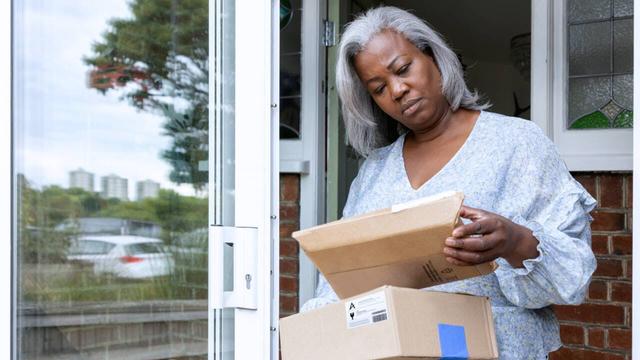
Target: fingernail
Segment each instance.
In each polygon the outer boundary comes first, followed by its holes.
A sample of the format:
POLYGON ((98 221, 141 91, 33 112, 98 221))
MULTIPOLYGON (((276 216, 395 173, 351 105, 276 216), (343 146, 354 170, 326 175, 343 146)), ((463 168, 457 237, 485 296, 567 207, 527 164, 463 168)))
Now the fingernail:
POLYGON ((455 246, 456 244, 455 240, 451 238, 446 238, 445 243, 445 245, 451 246, 455 246))
POLYGON ((446 246, 443 250, 444 253, 446 254, 453 255, 453 251, 449 248, 446 248, 446 246))

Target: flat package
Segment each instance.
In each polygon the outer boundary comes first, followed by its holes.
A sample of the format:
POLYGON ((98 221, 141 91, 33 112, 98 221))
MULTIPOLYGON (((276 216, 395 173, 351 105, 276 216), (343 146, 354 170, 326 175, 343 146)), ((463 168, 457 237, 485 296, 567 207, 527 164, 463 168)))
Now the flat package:
POLYGON ((280 320, 281 355, 283 360, 346 359, 438 359, 442 358, 497 359, 498 353, 493 320, 489 299, 485 297, 384 286, 366 293, 307 312, 290 316, 280 320))
POLYGON ((459 213, 465 196, 460 192, 446 192, 359 216, 332 222, 293 233, 293 237, 299 241, 301 247, 324 276, 341 299, 359 294, 383 285, 389 285, 417 289, 491 273, 497 267, 493 262, 472 266, 455 266, 446 261, 443 251, 445 239, 450 236, 455 225, 459 223, 459 213))

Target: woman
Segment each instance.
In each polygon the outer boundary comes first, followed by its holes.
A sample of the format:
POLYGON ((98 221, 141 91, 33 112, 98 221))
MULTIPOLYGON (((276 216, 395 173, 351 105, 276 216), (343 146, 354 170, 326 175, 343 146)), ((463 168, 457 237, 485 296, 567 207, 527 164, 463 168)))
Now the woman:
MULTIPOLYGON (((352 184, 343 215, 349 217, 448 190, 464 191, 465 204, 460 212, 466 224, 455 228, 442 249, 451 264, 470 265, 495 260, 500 267, 492 274, 433 287, 428 290, 467 293, 491 298, 501 359, 542 359, 561 346, 557 321, 550 307, 554 304, 579 304, 583 299, 596 264, 590 245, 590 212, 595 206, 595 200, 571 177, 553 145, 533 122, 484 111, 486 104, 480 104, 478 95, 467 88, 458 59, 439 36, 422 21, 408 12, 392 7, 381 7, 369 11, 348 26, 341 40, 337 71, 337 81, 349 142, 366 159, 352 184)), ((315 298, 306 303, 303 311, 338 300, 322 275, 315 298)))

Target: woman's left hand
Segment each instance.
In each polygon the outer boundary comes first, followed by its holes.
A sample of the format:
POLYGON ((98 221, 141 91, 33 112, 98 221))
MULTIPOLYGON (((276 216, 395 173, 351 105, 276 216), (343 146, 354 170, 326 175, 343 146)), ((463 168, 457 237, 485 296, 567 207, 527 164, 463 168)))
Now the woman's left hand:
POLYGON ((456 265, 475 265, 491 261, 499 257, 505 258, 513 267, 522 267, 524 260, 537 257, 538 253, 537 249, 538 241, 529 229, 517 224, 502 216, 486 211, 469 207, 463 206, 460 213, 460 217, 472 220, 469 224, 459 226, 454 229, 451 237, 446 239, 444 251, 447 261, 456 265))

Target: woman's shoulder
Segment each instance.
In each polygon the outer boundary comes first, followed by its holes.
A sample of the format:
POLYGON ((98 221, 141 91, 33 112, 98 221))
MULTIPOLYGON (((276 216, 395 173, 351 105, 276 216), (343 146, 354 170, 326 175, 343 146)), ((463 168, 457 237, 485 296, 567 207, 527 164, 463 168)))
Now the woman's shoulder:
POLYGON ((483 111, 483 121, 488 132, 494 135, 501 143, 516 146, 523 146, 528 147, 533 146, 537 148, 543 146, 545 147, 552 146, 552 143, 537 124, 530 120, 491 112, 483 111))

